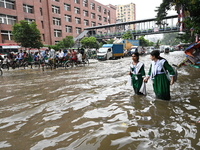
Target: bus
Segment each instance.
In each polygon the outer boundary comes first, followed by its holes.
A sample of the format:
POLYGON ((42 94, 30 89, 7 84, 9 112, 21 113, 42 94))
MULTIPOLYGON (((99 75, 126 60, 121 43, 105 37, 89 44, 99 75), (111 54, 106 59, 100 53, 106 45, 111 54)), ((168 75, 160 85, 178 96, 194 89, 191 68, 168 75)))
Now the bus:
POLYGON ((3 54, 7 53, 7 51, 12 52, 13 52, 17 53, 19 48, 20 48, 22 47, 16 44, 0 44, 0 53, 3 54))

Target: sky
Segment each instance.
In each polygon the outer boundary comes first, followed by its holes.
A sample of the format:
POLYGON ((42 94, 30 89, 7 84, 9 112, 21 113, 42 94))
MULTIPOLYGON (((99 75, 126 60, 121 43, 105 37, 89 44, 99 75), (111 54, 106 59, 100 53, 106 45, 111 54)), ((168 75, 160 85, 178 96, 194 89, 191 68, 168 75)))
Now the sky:
MULTIPOLYGON (((130 4, 131 2, 135 4, 136 6, 136 20, 147 19, 151 18, 155 18, 156 16, 156 12, 153 10, 156 10, 156 6, 157 8, 162 2, 162 0, 95 0, 98 2, 104 5, 112 4, 113 5, 123 5, 130 4)), ((172 15, 177 14, 173 11, 169 12, 169 15, 172 15)))

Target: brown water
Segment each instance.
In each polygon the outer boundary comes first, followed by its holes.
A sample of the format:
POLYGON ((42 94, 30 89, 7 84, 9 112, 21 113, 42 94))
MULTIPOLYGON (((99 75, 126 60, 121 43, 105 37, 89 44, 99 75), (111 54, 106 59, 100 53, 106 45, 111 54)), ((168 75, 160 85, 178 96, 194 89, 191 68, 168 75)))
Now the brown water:
MULTIPOLYGON (((199 92, 200 82, 200 69, 189 67, 183 67, 178 70, 179 75, 178 80, 171 88, 171 92, 172 100, 168 102, 156 99, 153 90, 151 80, 147 85, 148 96, 140 96, 134 95, 132 88, 126 86, 126 82, 128 77, 129 64, 131 61, 131 57, 127 57, 122 59, 105 61, 90 60, 91 62, 89 66, 67 69, 47 70, 43 71, 39 69, 18 69, 9 71, 5 70, 3 75, 0 80, 0 149, 9 150, 83 150, 184 150, 195 150, 200 149, 200 117, 200 96, 199 92)), ((184 56, 183 52, 173 52, 167 55, 161 54, 171 63, 177 64, 184 56)), ((139 59, 145 63, 146 73, 150 65, 150 61, 149 56, 143 56, 139 59)))

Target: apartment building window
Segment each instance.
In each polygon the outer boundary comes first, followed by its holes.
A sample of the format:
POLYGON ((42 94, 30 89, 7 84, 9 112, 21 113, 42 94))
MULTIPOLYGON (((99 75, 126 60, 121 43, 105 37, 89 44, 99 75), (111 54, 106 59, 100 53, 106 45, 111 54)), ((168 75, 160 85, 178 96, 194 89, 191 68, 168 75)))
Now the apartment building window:
POLYGON ((55 44, 57 44, 61 41, 55 41, 55 44))
POLYGON ((58 2, 60 1, 58 0, 52 0, 58 2))
POLYGON ((88 16, 88 11, 84 10, 83 11, 84 16, 88 16))
POLYGON ((80 14, 80 8, 74 7, 74 10, 76 14, 80 14))
POLYGON ((80 0, 74 0, 74 3, 80 4, 80 0))
POLYGON ((88 0, 83 0, 83 5, 84 7, 88 7, 88 0))
POLYGON ((59 18, 53 17, 53 24, 56 25, 60 26, 61 24, 61 19, 59 18))
POLYGON ((15 22, 16 24, 16 17, 15 16, 11 16, 2 14, 0 14, 0 24, 14 25, 15 22))
POLYGON ((54 36, 57 37, 61 37, 62 35, 62 34, 61 30, 54 29, 54 36))
POLYGON ((99 23, 98 22, 98 26, 101 26, 103 24, 99 23))
POLYGON ((76 33, 79 34, 81 33, 81 28, 76 27, 76 33))
POLYGON ((95 14, 93 13, 91 13, 91 18, 94 19, 95 19, 95 14))
POLYGON ((45 41, 45 36, 46 35, 42 34, 42 38, 44 39, 41 40, 45 41))
POLYGON ((11 9, 14 9, 15 3, 14 1, 4 0, 0 0, 0 7, 11 9))
POLYGON ((107 11, 104 7, 104 11, 103 11, 105 15, 107 11))
POLYGON ((41 16, 43 15, 42 8, 40 8, 40 12, 41 16))
POLYGON ((72 26, 66 26, 66 32, 68 33, 72 33, 72 26))
POLYGON ((33 19, 25 18, 25 19, 28 23, 29 24, 33 22, 35 22, 35 20, 33 19))
POLYGON ((95 10, 95 4, 94 3, 90 3, 90 8, 93 10, 95 10))
POLYGON ((104 22, 107 22, 107 18, 105 16, 104 18, 104 22))
POLYGON ((71 5, 67 4, 64 4, 64 9, 68 11, 71 11, 71 5))
POLYGON ((101 20, 101 16, 99 14, 98 16, 98 20, 101 20))
POLYGON ((69 4, 64 4, 64 9, 68 11, 71 11, 71 5, 69 4))
POLYGON ((89 25, 89 21, 88 20, 84 20, 84 25, 87 26, 89 25))
POLYGON ((2 29, 1 34, 3 42, 5 40, 12 40, 13 38, 12 33, 11 35, 11 31, 3 31, 2 29))
POLYGON ((44 29, 44 21, 41 21, 42 29, 44 29))
POLYGON ((92 24, 92 27, 97 25, 96 24, 95 22, 92 22, 91 26, 92 24))
POLYGON ((76 17, 75 20, 76 24, 81 24, 81 19, 76 17))
POLYGON ((58 6, 52 5, 52 12, 58 14, 60 14, 60 8, 58 6))
POLYGON ((98 6, 98 12, 101 12, 101 6, 98 6))
POLYGON ((29 13, 33 13, 33 6, 28 5, 24 4, 23 5, 24 12, 29 13))
POLYGON ((65 18, 66 22, 71 22, 72 21, 71 17, 72 18, 70 15, 66 15, 65 13, 65 18))

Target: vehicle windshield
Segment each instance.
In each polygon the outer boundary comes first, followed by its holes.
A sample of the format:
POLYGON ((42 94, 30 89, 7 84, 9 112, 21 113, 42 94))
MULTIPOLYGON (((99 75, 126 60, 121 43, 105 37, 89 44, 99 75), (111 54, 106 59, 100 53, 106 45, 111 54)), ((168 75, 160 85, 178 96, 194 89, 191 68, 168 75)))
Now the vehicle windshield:
POLYGON ((135 52, 136 50, 136 48, 132 48, 131 51, 131 52, 135 52))
POLYGON ((107 53, 108 48, 101 48, 97 51, 100 53, 107 53))

